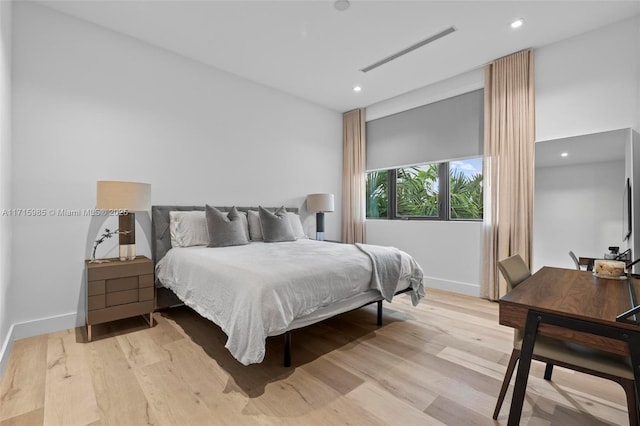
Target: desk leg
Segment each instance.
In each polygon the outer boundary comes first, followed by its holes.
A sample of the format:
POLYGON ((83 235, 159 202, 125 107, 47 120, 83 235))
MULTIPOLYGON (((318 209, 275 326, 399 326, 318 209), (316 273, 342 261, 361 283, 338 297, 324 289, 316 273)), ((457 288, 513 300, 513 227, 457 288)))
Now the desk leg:
POLYGON ((519 425, 521 416, 530 368, 533 352, 539 322, 539 318, 535 313, 530 311, 527 316, 527 320, 525 326, 524 335, 518 368, 508 421, 508 426, 515 426, 519 425))

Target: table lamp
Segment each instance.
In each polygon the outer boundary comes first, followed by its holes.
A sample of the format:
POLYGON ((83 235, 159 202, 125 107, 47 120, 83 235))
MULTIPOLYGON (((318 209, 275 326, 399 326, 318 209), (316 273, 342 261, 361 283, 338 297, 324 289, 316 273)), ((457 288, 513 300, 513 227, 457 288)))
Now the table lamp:
POLYGON ((136 255, 135 244, 135 211, 142 211, 150 209, 150 184, 134 182, 112 181, 97 181, 97 202, 96 209, 101 210, 117 211, 119 215, 119 259, 122 261, 135 259, 136 255))
POLYGON ((323 241, 324 239, 325 225, 324 212, 334 212, 334 194, 316 193, 318 194, 311 194, 307 195, 307 210, 311 212, 316 212, 316 240, 323 241))

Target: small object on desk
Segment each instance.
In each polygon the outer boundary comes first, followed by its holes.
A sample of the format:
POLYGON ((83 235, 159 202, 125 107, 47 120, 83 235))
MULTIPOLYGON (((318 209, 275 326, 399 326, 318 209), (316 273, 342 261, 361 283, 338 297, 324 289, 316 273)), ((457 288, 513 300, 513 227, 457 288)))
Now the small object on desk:
POLYGON ((595 260, 594 275, 600 278, 619 279, 623 277, 626 279, 625 270, 625 263, 621 261, 609 260, 605 260, 599 259, 595 260))
POLYGON ((604 253, 604 259, 609 260, 617 260, 617 257, 619 253, 619 247, 617 246, 610 246, 608 247, 609 253, 604 253))

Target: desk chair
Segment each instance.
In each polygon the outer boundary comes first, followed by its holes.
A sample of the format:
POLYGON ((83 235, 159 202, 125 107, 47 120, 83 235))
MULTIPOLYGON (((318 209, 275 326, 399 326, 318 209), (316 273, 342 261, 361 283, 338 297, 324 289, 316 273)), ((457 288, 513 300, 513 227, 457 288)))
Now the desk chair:
MULTIPOLYGON (((638 425, 638 408, 635 390, 634 377, 629 357, 622 356, 593 349, 588 347, 543 336, 537 336, 534 347, 533 359, 546 363, 544 379, 551 380, 553 366, 557 365, 584 373, 615 381, 622 386, 626 394, 630 425, 638 425)), ((530 271, 521 257, 517 254, 498 262, 498 267, 507 282, 509 291, 531 276, 530 271)), ((519 359, 522 346, 523 330, 514 329, 514 347, 508 365, 493 415, 493 420, 497 419, 514 370, 519 359)))
POLYGON ((577 257, 573 251, 569 251, 569 255, 572 259, 575 265, 577 270, 581 270, 581 266, 577 257))

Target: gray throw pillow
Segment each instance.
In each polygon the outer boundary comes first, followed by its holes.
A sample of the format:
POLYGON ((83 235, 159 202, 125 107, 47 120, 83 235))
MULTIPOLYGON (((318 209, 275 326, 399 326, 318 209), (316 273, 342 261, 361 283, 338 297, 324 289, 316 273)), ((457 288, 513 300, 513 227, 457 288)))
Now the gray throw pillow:
POLYGON ((259 214, 264 242, 272 242, 295 241, 295 235, 286 211, 284 207, 279 208, 274 214, 260 206, 259 207, 259 214))
POLYGON ((207 225, 209 236, 209 243, 208 247, 222 247, 249 244, 241 214, 233 206, 227 215, 212 206, 206 205, 205 210, 207 225))

